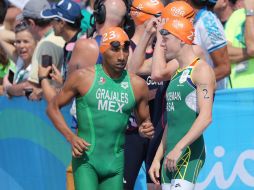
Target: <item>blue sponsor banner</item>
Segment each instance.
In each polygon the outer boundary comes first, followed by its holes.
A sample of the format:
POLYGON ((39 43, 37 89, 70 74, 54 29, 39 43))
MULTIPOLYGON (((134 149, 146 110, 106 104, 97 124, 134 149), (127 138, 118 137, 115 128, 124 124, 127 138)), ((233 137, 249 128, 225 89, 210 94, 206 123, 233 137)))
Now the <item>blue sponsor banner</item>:
MULTIPOLYGON (((0 160, 0 190, 63 190, 66 188, 65 183, 66 178, 65 173, 66 167, 70 164, 71 154, 70 147, 68 143, 58 131, 54 127, 47 117, 45 111, 46 104, 44 101, 36 102, 27 101, 25 98, 14 98, 10 100, 4 97, 0 97, 0 149, 1 153, 0 160)), ((207 158, 204 166, 200 174, 196 190, 215 190, 219 189, 242 190, 254 189, 254 125, 252 124, 254 120, 254 90, 250 89, 243 89, 239 90, 230 90, 220 91, 216 93, 215 102, 213 109, 213 122, 206 131, 205 135, 207 158)), ((142 169, 137 182, 135 190, 146 190, 144 169, 142 169)), ((68 105, 62 111, 69 125, 71 124, 68 105)))
POLYGON ((205 133, 206 151, 207 155, 205 164, 200 174, 196 188, 196 190, 214 190, 219 189, 242 190, 247 190, 254 189, 254 123, 254 90, 250 89, 238 89, 240 90, 222 91, 216 92, 215 103, 213 109, 213 121, 205 133))
MULTIPOLYGON (((54 127, 46 115, 45 111, 46 105, 45 101, 34 102, 26 100, 26 98, 16 98, 8 99, 4 97, 0 97, 0 150, 1 154, 0 159, 0 190, 62 190, 66 189, 65 179, 66 181, 65 171, 71 160, 71 150, 68 142, 63 137, 54 127)), ((70 124, 69 107, 67 106, 61 111, 67 119, 67 123, 70 124)))

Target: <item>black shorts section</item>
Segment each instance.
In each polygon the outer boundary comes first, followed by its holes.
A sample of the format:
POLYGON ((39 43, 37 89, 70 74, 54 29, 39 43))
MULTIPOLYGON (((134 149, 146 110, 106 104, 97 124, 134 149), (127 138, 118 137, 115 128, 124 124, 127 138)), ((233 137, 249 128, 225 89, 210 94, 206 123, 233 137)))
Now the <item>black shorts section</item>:
POLYGON ((141 137, 138 132, 138 130, 135 130, 131 131, 127 131, 126 134, 125 150, 124 173, 124 190, 133 190, 134 188, 135 182, 142 164, 145 159, 146 159, 146 155, 149 142, 149 139, 141 137))

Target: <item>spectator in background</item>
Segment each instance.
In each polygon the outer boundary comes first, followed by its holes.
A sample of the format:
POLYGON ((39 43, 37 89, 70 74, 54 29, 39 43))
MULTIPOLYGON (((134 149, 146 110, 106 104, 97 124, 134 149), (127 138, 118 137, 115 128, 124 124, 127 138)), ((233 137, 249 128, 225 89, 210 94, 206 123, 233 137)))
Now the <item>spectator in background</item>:
POLYGON ((196 11, 196 16, 194 22, 195 32, 195 36, 194 43, 201 46, 204 51, 206 57, 206 61, 214 70, 216 78, 217 84, 217 89, 225 89, 227 86, 227 77, 230 73, 230 66, 227 49, 227 42, 225 36, 223 27, 221 23, 217 17, 212 12, 207 10, 207 1, 191 0, 186 0, 196 11))
POLYGON ((16 71, 14 75, 14 79, 13 81, 9 81, 9 74, 6 75, 4 79, 4 87, 6 91, 9 96, 21 96, 25 95, 25 94, 24 90, 28 88, 32 88, 32 85, 28 82, 27 82, 29 71, 30 73, 31 68, 31 64, 33 53, 35 49, 37 42, 34 38, 30 30, 29 29, 29 25, 25 22, 20 22, 15 28, 16 39, 15 40, 15 47, 14 47, 9 44, 5 42, 2 44, 5 44, 5 50, 12 60, 14 60, 16 64, 16 71))
POLYGON ((50 9, 43 10, 41 14, 42 18, 48 19, 52 19, 52 25, 56 36, 61 36, 66 42, 63 49, 64 55, 64 60, 63 65, 61 70, 62 72, 62 76, 58 76, 55 74, 60 73, 54 65, 53 68, 49 67, 44 69, 40 64, 39 69, 39 80, 44 93, 44 96, 47 101, 51 100, 56 94, 56 90, 52 87, 47 79, 49 78, 48 76, 52 68, 54 71, 51 75, 50 73, 52 79, 57 81, 62 84, 65 79, 66 79, 68 67, 68 63, 70 59, 71 55, 71 51, 67 51, 66 48, 67 44, 75 42, 77 41, 80 30, 81 20, 82 18, 80 6, 72 0, 63 0, 56 4, 50 9))
POLYGON ((31 71, 29 72, 29 76, 28 81, 39 90, 34 90, 32 94, 30 95, 30 99, 37 100, 35 99, 40 99, 42 95, 42 91, 39 87, 38 71, 38 67, 42 64, 42 55, 48 55, 52 57, 52 62, 56 67, 56 68, 60 70, 62 66, 63 60, 63 52, 62 48, 63 48, 65 42, 62 37, 57 37, 54 33, 51 24, 51 19, 44 19, 41 15, 41 11, 45 9, 50 9, 50 6, 47 0, 39 0, 41 1, 33 0, 29 0, 25 6, 23 12, 23 18, 29 25, 30 29, 37 40, 39 40, 38 44, 35 50, 32 58, 32 62, 31 71))
MULTIPOLYGON (((62 75, 53 64, 53 73, 49 74, 52 68, 51 67, 45 68, 39 65, 39 79, 43 92, 45 98, 48 102, 57 94, 57 90, 49 84, 48 76, 50 75, 53 80, 57 80, 59 83, 63 84, 67 77, 68 63, 71 57, 72 51, 67 51, 67 46, 71 44, 75 43, 78 38, 82 33, 80 29, 81 25, 81 18, 82 20, 81 10, 79 5, 73 1, 69 0, 63 0, 56 4, 50 9, 43 10, 41 14, 43 18, 51 18, 53 27, 55 32, 55 35, 63 37, 66 42, 63 50, 64 54, 64 61, 62 69, 62 75)), ((68 190, 74 189, 74 186, 72 170, 71 164, 66 171, 66 185, 68 190)), ((83 30, 88 28, 87 22, 83 23, 83 30)), ((71 126, 74 128, 78 127, 77 126, 75 121, 75 126, 71 126)), ((76 117, 72 120, 76 121, 76 117)))
POLYGON ((4 94, 3 93, 3 78, 8 74, 9 70, 13 70, 11 71, 15 72, 15 64, 11 61, 12 60, 8 58, 6 53, 4 49, 0 43, 0 95, 4 94))
POLYGON ((21 13, 21 9, 20 9, 9 2, 8 5, 8 7, 4 22, 4 28, 5 30, 9 30, 14 31, 16 23, 16 17, 21 13))
POLYGON ((8 3, 7 0, 1 0, 0 3, 0 26, 1 28, 4 21, 7 11, 8 7, 8 3))
POLYGON ((254 87, 254 28, 254 0, 244 0, 243 3, 242 8, 237 10, 233 12, 228 21, 225 28, 226 37, 229 42, 228 48, 230 61, 231 61, 231 69, 230 82, 229 87, 234 88, 247 88, 254 87))
POLYGON ((238 1, 236 0, 218 0, 214 8, 214 12, 220 20, 223 26, 225 27, 225 25, 232 13, 234 12, 235 8, 235 3, 238 1))

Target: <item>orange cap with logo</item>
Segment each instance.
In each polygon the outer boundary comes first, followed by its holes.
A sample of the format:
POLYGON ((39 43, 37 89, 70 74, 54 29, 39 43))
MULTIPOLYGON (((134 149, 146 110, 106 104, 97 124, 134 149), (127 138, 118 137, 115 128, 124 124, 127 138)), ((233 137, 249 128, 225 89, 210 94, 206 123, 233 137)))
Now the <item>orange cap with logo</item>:
POLYGON ((195 15, 195 12, 193 8, 187 3, 184 1, 175 1, 171 3, 170 3, 163 9, 161 17, 164 18, 179 17, 183 17, 191 20, 192 23, 195 15))
POLYGON ((129 37, 128 36, 122 28, 118 27, 109 27, 103 31, 101 45, 100 43, 100 48, 99 48, 101 53, 103 53, 108 49, 111 47, 111 42, 117 41, 122 45, 127 41, 129 41, 129 37))
POLYGON ((192 23, 188 19, 181 17, 171 17, 164 25, 162 30, 159 32, 163 35, 166 35, 170 33, 172 34, 187 44, 191 45, 193 44, 194 36, 194 28, 192 23))
POLYGON ((164 7, 163 3, 159 0, 134 0, 131 6, 131 10, 130 12, 131 16, 134 21, 136 25, 140 25, 154 16, 159 17, 164 7))

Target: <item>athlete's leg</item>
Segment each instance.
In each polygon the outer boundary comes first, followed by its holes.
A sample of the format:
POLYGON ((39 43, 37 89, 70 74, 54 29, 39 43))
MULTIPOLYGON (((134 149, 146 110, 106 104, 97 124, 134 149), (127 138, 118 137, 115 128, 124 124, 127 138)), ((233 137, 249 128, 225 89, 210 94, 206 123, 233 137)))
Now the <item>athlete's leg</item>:
POLYGON ((84 164, 83 159, 73 159, 72 163, 74 178, 75 190, 83 190, 87 189, 92 190, 97 190, 98 188, 98 177, 95 170, 94 171, 94 167, 90 165, 90 164, 86 162, 84 164))
POLYGON ((123 172, 121 172, 111 177, 107 178, 106 178, 102 181, 101 181, 99 185, 99 189, 97 190, 123 190, 123 172))

